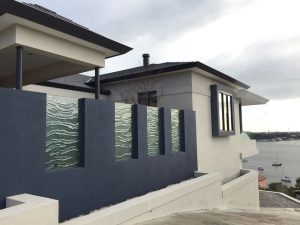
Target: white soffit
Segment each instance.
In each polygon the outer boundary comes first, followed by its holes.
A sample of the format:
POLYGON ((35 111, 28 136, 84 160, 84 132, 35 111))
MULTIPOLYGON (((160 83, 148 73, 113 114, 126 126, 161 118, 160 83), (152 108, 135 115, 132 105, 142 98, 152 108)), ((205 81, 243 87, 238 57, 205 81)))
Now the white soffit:
POLYGON ((78 38, 59 31, 50 28, 19 17, 7 13, 0 16, 0 31, 1 31, 7 28, 16 24, 22 25, 38 31, 43 32, 52 36, 58 37, 65 40, 78 44, 97 51, 102 52, 105 56, 106 58, 118 55, 120 54, 116 52, 111 50, 78 38))
POLYGON ((257 105, 266 104, 269 100, 263 97, 249 91, 245 90, 240 90, 235 93, 235 97, 239 99, 240 99, 242 107, 243 106, 257 105))

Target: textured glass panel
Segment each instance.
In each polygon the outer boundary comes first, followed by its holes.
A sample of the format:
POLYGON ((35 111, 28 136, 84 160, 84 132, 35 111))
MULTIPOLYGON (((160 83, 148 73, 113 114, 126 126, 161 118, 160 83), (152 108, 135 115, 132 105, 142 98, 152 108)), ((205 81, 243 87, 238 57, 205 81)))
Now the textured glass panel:
POLYGON ((154 107, 147 107, 147 131, 148 151, 148 155, 150 156, 159 155, 160 153, 160 138, 159 119, 159 109, 154 107))
POLYGON ((171 128, 172 146, 172 151, 177 152, 181 151, 180 134, 180 125, 179 110, 171 109, 171 128))
POLYGON ((115 154, 116 160, 122 160, 131 159, 132 157, 133 150, 132 137, 132 106, 128 104, 119 103, 115 103, 115 154))
POLYGON ((79 113, 78 104, 78 99, 62 97, 52 96, 47 95, 46 120, 46 170, 56 170, 66 168, 78 167, 80 164, 79 137, 79 122, 78 111, 79 113))

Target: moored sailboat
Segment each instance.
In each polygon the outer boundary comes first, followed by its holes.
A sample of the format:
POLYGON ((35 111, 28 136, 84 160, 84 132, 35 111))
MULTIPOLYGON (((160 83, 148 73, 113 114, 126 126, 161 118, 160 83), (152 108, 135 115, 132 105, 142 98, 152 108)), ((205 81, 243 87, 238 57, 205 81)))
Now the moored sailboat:
POLYGON ((276 153, 276 160, 273 164, 272 162, 272 166, 273 166, 277 167, 282 166, 282 162, 281 164, 278 160, 278 153, 276 153))

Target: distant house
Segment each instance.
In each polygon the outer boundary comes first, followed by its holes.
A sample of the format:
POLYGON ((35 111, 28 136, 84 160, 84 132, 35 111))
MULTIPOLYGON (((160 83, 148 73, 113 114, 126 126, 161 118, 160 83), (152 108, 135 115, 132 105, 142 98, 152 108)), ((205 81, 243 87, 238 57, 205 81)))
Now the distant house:
POLYGON ((168 62, 151 65, 149 54, 143 54, 143 66, 101 75, 99 70, 105 66, 105 59, 127 53, 131 48, 94 32, 42 6, 8 0, 1 0, 0 5, 0 189, 0 224, 37 224, 58 225, 57 220, 63 221, 107 206, 109 211, 102 212, 102 221, 97 216, 85 223, 80 219, 73 224, 89 224, 96 221, 100 224, 129 224, 133 221, 141 221, 177 212, 216 208, 259 209, 257 172, 242 169, 241 159, 257 153, 256 142, 243 133, 242 106, 265 104, 268 100, 249 91, 249 86, 200 62, 168 62), (94 76, 90 77, 80 74, 94 69, 94 76), (59 212, 57 201, 36 197, 39 196, 59 200, 59 212), (108 207, 124 201, 121 206, 108 207))

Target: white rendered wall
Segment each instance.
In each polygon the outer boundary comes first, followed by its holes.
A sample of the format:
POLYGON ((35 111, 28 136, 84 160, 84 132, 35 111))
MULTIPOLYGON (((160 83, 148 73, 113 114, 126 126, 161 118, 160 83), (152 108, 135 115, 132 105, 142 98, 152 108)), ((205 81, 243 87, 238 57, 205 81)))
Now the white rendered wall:
POLYGON ((247 170, 241 170, 242 175, 236 179, 230 182, 223 185, 222 188, 222 201, 221 208, 230 209, 242 209, 259 210, 260 206, 259 200, 258 181, 258 175, 257 171, 247 170))
POLYGON ((221 178, 219 174, 208 174, 206 175, 177 184, 124 202, 92 213, 91 214, 73 219, 62 224, 63 225, 118 225, 116 224, 130 225, 141 222, 170 215, 174 213, 193 211, 204 209, 210 209, 217 208, 221 203, 221 178))
MULTIPOLYGON (((59 224, 64 225, 116 225, 118 224, 129 225, 167 216, 175 213, 195 211, 206 209, 240 209, 259 210, 259 200, 257 186, 257 172, 242 170, 241 176, 221 186, 221 175, 218 173, 202 174, 198 172, 195 173, 195 178, 168 187, 118 204, 94 211, 87 215, 77 217, 65 222, 59 224)), ((0 225, 58 225, 58 201, 31 195, 24 194, 7 198, 7 208, 0 211, 0 225)))
POLYGON ((7 208, 0 210, 0 224, 3 225, 58 225, 58 201, 46 198, 25 194, 14 196, 7 198, 6 202, 7 208))
POLYGON ((202 171, 213 172, 221 172, 223 176, 223 181, 224 183, 238 176, 241 166, 240 153, 242 152, 240 139, 239 118, 239 109, 238 105, 239 103, 236 98, 234 103, 235 121, 235 134, 227 137, 212 137, 211 118, 211 100, 210 85, 215 84, 220 84, 220 83, 209 78, 207 78, 196 73, 192 73, 193 104, 193 109, 196 113, 197 143, 198 170, 202 171))

